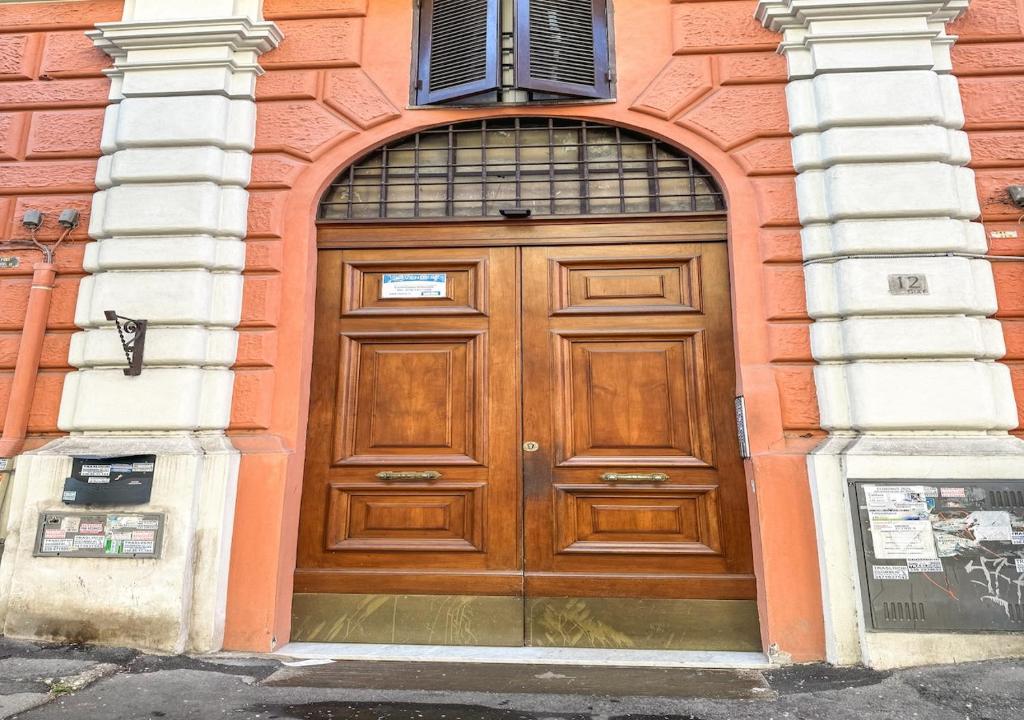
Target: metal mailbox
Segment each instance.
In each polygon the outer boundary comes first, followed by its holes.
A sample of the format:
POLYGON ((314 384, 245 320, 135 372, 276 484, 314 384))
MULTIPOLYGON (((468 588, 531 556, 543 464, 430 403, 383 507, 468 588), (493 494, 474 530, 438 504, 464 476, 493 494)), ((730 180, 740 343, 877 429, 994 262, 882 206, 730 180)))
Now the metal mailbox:
POLYGON ((66 479, 62 498, 64 505, 139 505, 148 503, 151 499, 156 455, 136 455, 120 457, 74 457, 71 476, 66 479))

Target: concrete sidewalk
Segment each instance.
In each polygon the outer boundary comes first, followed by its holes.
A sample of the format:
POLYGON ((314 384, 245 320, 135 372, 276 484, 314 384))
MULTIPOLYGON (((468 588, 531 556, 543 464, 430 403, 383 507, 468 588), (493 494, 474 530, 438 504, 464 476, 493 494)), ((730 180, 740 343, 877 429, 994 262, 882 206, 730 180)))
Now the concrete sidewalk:
POLYGON ((128 650, 74 646, 45 646, 0 639, 0 718, 102 720, 249 718, 289 720, 737 720, 854 720, 918 718, 925 720, 1009 720, 1024 717, 1024 659, 924 668, 890 673, 812 665, 763 671, 674 669, 377 662, 340 662, 291 668, 272 658, 224 656, 197 658, 147 656, 128 650))

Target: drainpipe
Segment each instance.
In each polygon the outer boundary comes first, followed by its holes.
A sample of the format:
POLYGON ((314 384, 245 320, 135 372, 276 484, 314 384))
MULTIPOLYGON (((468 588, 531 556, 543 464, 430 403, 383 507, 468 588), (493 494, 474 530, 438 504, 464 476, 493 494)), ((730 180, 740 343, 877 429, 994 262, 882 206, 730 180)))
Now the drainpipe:
POLYGON ((14 377, 0 440, 0 458, 12 458, 20 454, 24 446, 31 407, 38 371, 56 273, 56 266, 51 262, 44 261, 34 264, 32 284, 16 364, 14 377))
POLYGON ((43 224, 45 215, 37 210, 27 210, 22 223, 29 233, 30 239, 26 241, 13 241, 10 246, 25 245, 40 252, 44 259, 34 265, 32 282, 12 386, 0 441, 0 460, 7 460, 6 465, 10 464, 10 460, 21 453, 25 442, 31 407, 46 329, 51 299, 56 277, 55 254, 60 246, 78 225, 79 213, 71 208, 62 212, 58 221, 63 230, 57 241, 51 245, 45 245, 37 240, 36 234, 43 224))

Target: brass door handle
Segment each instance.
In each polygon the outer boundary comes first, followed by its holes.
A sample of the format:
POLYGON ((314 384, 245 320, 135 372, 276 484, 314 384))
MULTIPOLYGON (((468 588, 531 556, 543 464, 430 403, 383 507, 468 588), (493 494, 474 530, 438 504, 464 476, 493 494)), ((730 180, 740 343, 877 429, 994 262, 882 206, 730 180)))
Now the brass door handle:
POLYGON ((404 481, 408 482, 427 481, 434 481, 442 478, 442 473, 436 471, 408 472, 383 471, 376 474, 378 479, 388 482, 399 482, 404 481))
POLYGON ((611 483, 624 482, 649 483, 657 483, 666 482, 670 477, 664 473, 605 473, 601 476, 601 480, 611 483))

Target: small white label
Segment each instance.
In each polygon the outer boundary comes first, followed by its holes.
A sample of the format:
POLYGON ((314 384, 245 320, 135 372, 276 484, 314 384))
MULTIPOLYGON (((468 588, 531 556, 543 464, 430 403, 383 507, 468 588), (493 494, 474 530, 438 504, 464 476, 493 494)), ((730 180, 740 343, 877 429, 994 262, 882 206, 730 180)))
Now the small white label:
POLYGON ((944 571, 942 561, 938 559, 908 559, 907 562, 908 571, 911 573, 941 573, 944 571))
POLYGON ((1015 545, 1024 545, 1024 532, 1011 532, 1011 543, 1015 545))
POLYGON ((109 476, 110 472, 110 465, 83 465, 80 471, 80 475, 84 477, 102 477, 109 476))
POLYGON ((941 497, 948 498, 962 498, 966 497, 966 489, 962 487, 940 487, 940 493, 941 497))
POLYGON ((155 543, 152 541, 124 540, 121 552, 127 554, 153 554, 155 547, 155 543))
POLYGON ((1018 573, 1024 573, 1024 558, 1015 558, 1015 566, 1018 573))
POLYGON ((77 496, 77 491, 64 491, 62 495, 62 500, 65 502, 72 502, 76 500, 77 496))
POLYGON ((74 541, 71 539, 43 539, 41 546, 41 552, 48 552, 57 553, 62 552, 70 552, 74 550, 74 541))
POLYGON ((909 570, 907 566, 898 566, 886 565, 886 566, 872 565, 872 572, 874 580, 909 580, 909 570))
POLYGON ((103 549, 105 540, 102 535, 78 535, 74 537, 73 544, 75 549, 103 549))
POLYGON ((441 298, 447 294, 447 273, 401 273, 399 274, 383 274, 380 298, 389 299, 441 298))
POLYGON ((991 231, 989 235, 993 239, 1012 239, 1018 237, 1018 232, 1014 230, 1004 230, 1000 231, 991 231))

